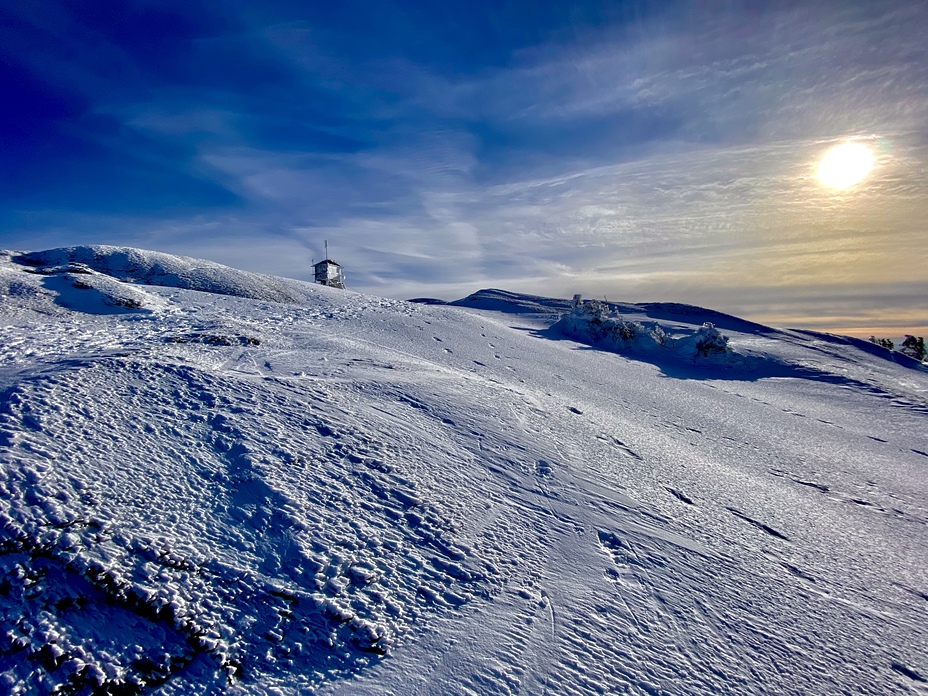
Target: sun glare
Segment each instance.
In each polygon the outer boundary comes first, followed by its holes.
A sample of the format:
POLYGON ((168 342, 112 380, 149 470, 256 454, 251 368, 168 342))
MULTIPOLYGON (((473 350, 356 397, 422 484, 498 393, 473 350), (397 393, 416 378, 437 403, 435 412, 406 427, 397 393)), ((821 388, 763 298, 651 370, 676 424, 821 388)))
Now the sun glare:
POLYGON ((867 146, 857 142, 847 142, 830 149, 822 159, 818 171, 818 179, 826 186, 836 189, 845 189, 861 181, 872 168, 874 159, 873 154, 867 146))

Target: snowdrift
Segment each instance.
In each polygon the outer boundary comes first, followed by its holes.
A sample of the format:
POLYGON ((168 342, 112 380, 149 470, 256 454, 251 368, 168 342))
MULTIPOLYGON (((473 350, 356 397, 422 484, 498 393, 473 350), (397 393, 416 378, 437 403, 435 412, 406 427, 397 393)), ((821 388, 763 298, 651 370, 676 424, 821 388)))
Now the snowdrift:
MULTIPOLYGON (((699 328, 713 322, 737 354, 760 353, 806 373, 747 379, 709 360, 697 380, 566 337, 555 326, 571 302, 486 290, 462 306, 415 304, 248 274, 201 261, 112 247, 81 247, 0 258, 0 689, 12 694, 518 694, 916 693, 928 683, 928 642, 923 619, 928 593, 928 478, 928 375, 839 337, 773 329, 679 305, 611 305, 598 326, 620 334, 621 322, 667 333, 687 355, 713 333, 699 328)), ((652 338, 633 349, 656 352, 652 338)), ((575 311, 580 330, 594 324, 575 311)))

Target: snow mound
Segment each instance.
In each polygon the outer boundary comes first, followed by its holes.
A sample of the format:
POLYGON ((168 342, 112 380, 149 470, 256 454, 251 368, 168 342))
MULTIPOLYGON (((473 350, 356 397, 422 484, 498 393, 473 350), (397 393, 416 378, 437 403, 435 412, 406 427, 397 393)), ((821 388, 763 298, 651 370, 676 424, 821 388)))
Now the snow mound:
POLYGON ((49 276, 44 283, 45 288, 57 293, 57 303, 69 309, 95 314, 103 314, 139 311, 154 311, 164 306, 161 299, 152 294, 109 276, 95 271, 81 264, 76 263, 42 272, 49 276))
POLYGON ((45 290, 35 277, 23 273, 15 266, 10 263, 11 252, 0 251, 0 295, 4 300, 4 311, 21 310, 26 308, 47 307, 52 305, 53 293, 45 290))
POLYGON ((202 291, 217 294, 283 303, 298 304, 306 301, 308 288, 300 288, 303 283, 235 269, 210 261, 126 247, 94 245, 61 248, 18 255, 13 260, 42 270, 78 264, 121 281, 202 291))
POLYGON ((763 334, 777 334, 776 329, 715 310, 688 304, 665 302, 648 302, 631 305, 616 305, 617 311, 625 311, 622 307, 638 311, 642 311, 655 320, 670 322, 694 323, 699 324, 708 322, 724 331, 734 331, 742 333, 763 334))
POLYGON ((534 313, 538 314, 564 311, 570 308, 569 302, 565 300, 528 295, 496 289, 483 289, 461 299, 448 303, 453 306, 465 307, 467 308, 518 314, 527 313, 534 313))

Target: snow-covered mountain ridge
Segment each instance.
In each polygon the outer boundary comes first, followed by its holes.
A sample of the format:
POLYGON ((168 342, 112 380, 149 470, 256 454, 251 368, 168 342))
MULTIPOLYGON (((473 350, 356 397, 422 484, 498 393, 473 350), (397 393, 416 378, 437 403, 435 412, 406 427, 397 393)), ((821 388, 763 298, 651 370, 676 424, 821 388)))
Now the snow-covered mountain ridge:
POLYGON ((628 693, 927 693, 928 523, 927 374, 916 364, 854 339, 769 328, 683 305, 609 305, 626 322, 661 326, 680 339, 711 321, 725 333, 737 354, 764 358, 749 366, 670 361, 651 351, 618 355, 569 338, 556 328, 571 302, 484 290, 449 307, 388 300, 230 269, 203 261, 109 246, 0 256, 0 603, 2 684, 11 693, 317 693, 369 694, 628 693))

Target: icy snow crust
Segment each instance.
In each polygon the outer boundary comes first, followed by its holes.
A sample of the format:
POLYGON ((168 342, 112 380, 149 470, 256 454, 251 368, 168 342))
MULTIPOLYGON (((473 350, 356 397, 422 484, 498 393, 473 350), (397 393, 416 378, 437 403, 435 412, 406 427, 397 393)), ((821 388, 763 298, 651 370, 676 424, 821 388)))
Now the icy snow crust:
POLYGON ((922 367, 851 339, 767 328, 680 305, 614 305, 626 322, 658 323, 676 336, 695 335, 708 320, 724 331, 734 352, 759 358, 754 370, 623 355, 568 338, 553 327, 571 303, 486 290, 454 306, 411 304, 225 269, 214 264, 135 250, 87 247, 26 255, 0 254, 0 668, 3 693, 319 694, 795 694, 928 693, 928 508, 928 379, 922 367))

